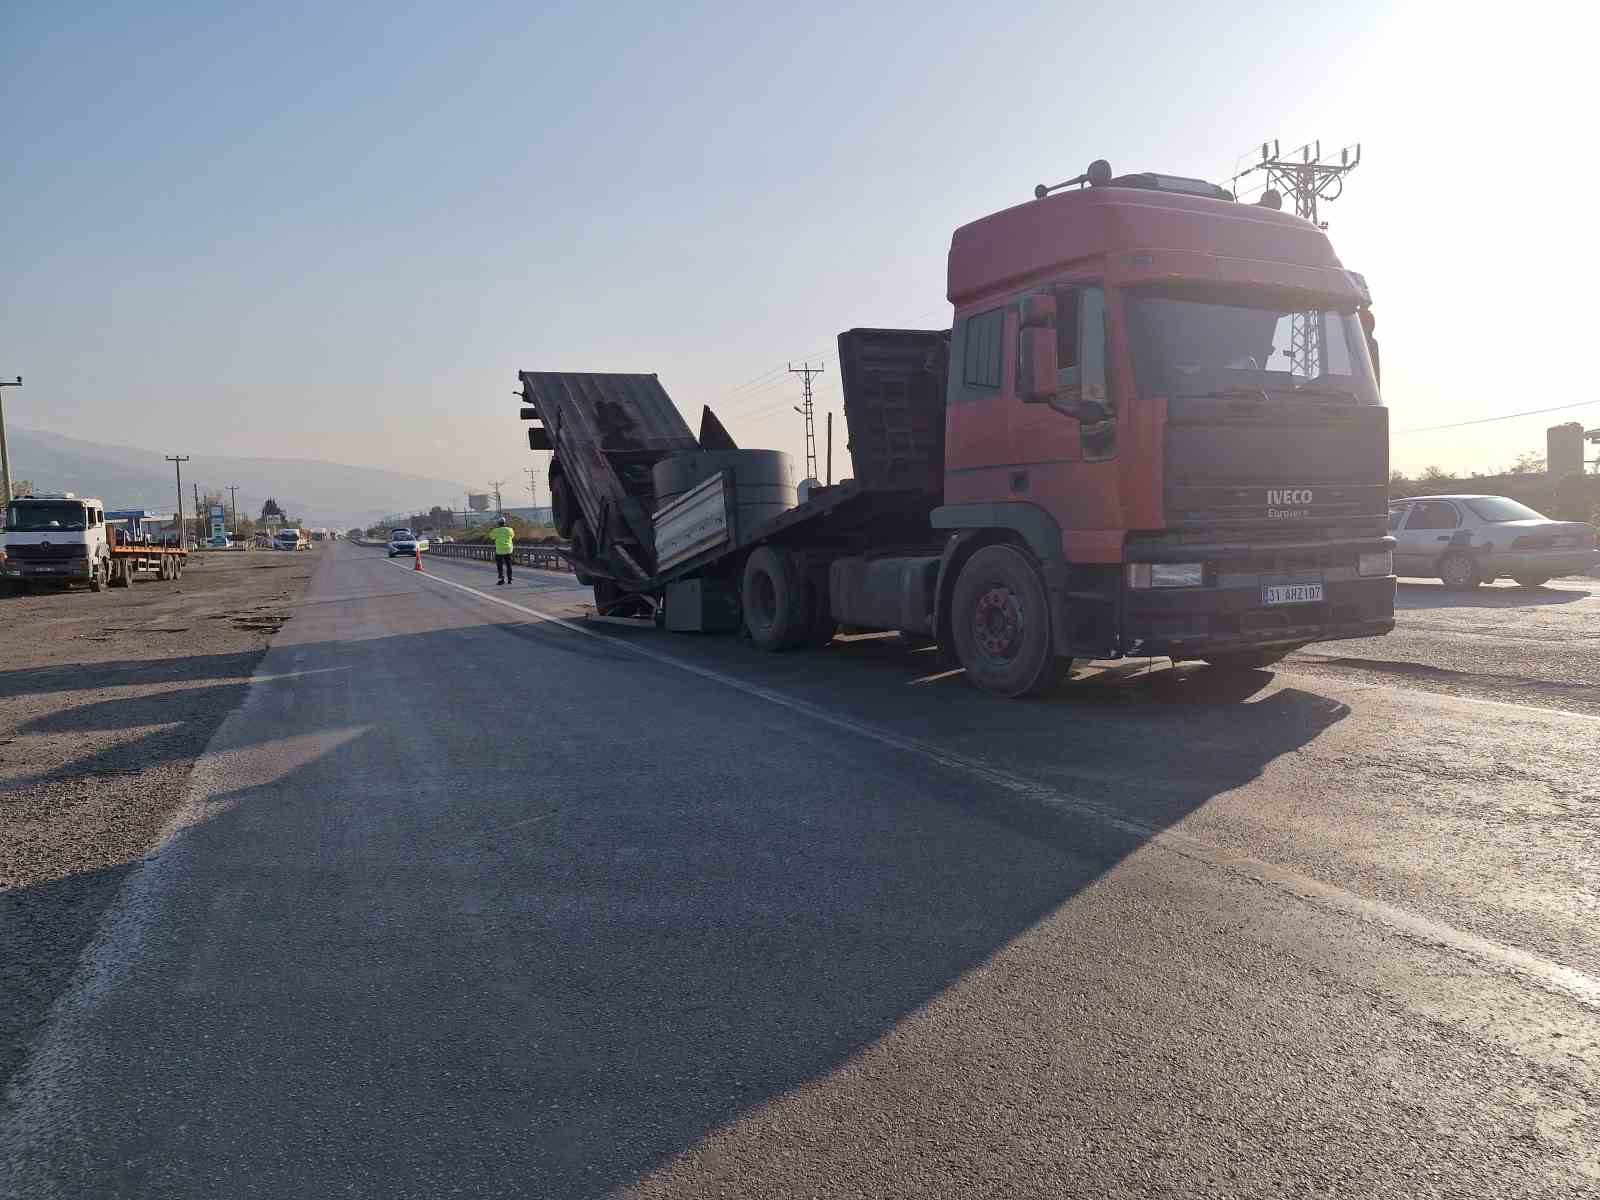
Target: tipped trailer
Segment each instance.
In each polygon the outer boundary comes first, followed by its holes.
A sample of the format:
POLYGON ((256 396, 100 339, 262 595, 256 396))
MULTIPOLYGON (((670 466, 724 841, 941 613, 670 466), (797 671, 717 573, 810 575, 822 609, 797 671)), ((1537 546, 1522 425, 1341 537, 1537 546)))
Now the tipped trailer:
POLYGON ((1381 635, 1393 628, 1393 541, 1387 530, 1388 418, 1378 392, 1369 294, 1363 278, 1343 268, 1320 227, 1264 205, 1244 205, 1207 182, 1147 173, 1117 177, 1101 162, 1080 177, 954 231, 948 265, 951 330, 851 329, 838 338, 853 480, 796 489, 789 455, 738 448, 708 408, 696 438, 654 375, 521 373, 530 448, 551 451, 551 499, 580 581, 594 584, 599 611, 655 617, 671 631, 746 631, 759 648, 778 650, 826 642, 837 629, 897 630, 938 640, 980 688, 1009 697, 1040 691, 1062 677, 1073 659, 1170 655, 1235 668, 1263 667, 1308 642, 1381 635))

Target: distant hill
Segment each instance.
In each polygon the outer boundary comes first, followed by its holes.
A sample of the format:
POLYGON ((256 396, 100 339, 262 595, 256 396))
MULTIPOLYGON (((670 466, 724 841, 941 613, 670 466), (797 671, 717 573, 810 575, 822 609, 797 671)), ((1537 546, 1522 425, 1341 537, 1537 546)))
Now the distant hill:
MULTIPOLYGON (((435 504, 460 503, 466 489, 460 483, 374 468, 308 460, 195 455, 184 467, 186 509, 192 502, 191 482, 213 488, 237 484, 239 512, 255 517, 267 497, 274 497, 290 515, 314 527, 343 528, 370 523, 392 513, 426 509, 435 504)), ((39 490, 67 491, 96 496, 115 508, 146 508, 170 513, 176 504, 175 472, 160 454, 12 427, 7 433, 13 478, 30 480, 39 490)))

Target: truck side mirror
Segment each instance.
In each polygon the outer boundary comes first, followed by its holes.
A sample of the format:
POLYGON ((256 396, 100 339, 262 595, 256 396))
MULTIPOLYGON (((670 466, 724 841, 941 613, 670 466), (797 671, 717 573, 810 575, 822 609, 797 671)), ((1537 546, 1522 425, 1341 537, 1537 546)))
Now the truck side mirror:
POLYGON ((1053 293, 1037 293, 1024 298, 1021 305, 1019 393, 1024 403, 1050 403, 1056 396, 1058 389, 1057 375, 1058 361, 1055 324, 1057 312, 1056 298, 1053 293))
POLYGON ((1031 327, 1021 330, 1021 369, 1019 373, 1019 397, 1026 403, 1051 403, 1058 393, 1056 331, 1049 327, 1031 327))

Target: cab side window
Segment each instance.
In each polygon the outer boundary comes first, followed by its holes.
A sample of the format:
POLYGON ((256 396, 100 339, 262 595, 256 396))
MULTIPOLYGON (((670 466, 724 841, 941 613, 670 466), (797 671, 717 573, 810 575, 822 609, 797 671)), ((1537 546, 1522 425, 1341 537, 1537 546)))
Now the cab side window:
POLYGON ((1000 389, 1002 381, 1001 367, 1005 309, 996 308, 969 318, 966 323, 963 351, 963 381, 966 386, 992 389, 1000 389))

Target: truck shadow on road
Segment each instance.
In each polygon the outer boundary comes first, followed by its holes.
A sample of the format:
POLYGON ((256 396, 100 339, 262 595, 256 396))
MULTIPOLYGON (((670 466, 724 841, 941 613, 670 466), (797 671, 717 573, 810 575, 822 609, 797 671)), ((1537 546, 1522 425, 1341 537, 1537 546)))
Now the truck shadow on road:
MULTIPOLYGON (((1109 682, 1036 705, 996 702, 955 681, 908 705, 906 686, 925 666, 910 655, 836 647, 811 664, 775 661, 736 644, 688 641, 671 652, 860 723, 845 729, 559 628, 511 621, 350 643, 297 644, 312 671, 294 683, 294 710, 243 735, 263 739, 350 720, 369 729, 277 777, 213 794, 210 818, 186 831, 172 852, 194 863, 130 989, 111 998, 96 1019, 131 1035, 114 1069, 153 1104, 85 1116, 110 1180, 132 1194, 160 1179, 171 1193, 298 1193, 346 1179, 410 1181, 418 1191, 593 1197, 633 1184, 744 1116, 805 1089, 844 1111, 870 1102, 870 1087, 840 1071, 897 1030, 907 1040, 895 1054, 935 1054, 911 1029, 921 1012, 1159 833, 1341 721, 1345 707, 1257 672, 1223 682, 1171 672, 1130 703, 1109 682), (1031 790, 870 735, 875 728, 1003 769, 1031 790), (1107 823, 1078 799, 1127 818, 1107 823)), ((64 732, 159 718, 165 701, 119 708, 113 699, 43 723, 64 732)), ((1066 960, 1057 965, 1064 989, 1085 969, 1066 960)))

